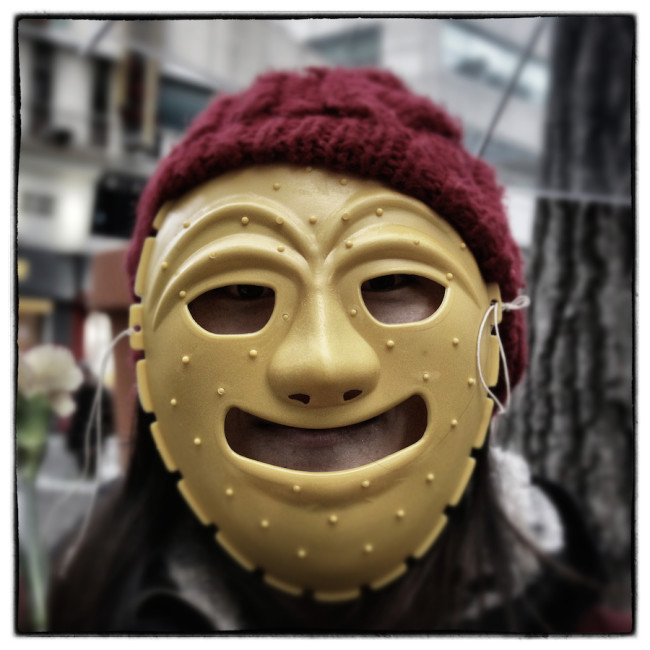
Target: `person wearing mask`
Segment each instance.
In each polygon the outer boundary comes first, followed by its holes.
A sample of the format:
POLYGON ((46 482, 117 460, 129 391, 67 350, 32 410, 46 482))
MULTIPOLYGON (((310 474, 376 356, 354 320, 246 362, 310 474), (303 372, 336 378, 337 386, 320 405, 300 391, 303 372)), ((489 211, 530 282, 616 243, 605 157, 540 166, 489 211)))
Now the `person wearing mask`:
POLYGON ((63 631, 202 633, 221 631, 343 632, 392 631, 575 632, 597 601, 601 566, 575 506, 558 487, 534 482, 523 459, 490 443, 490 425, 524 371, 526 352, 521 254, 511 235, 493 169, 463 149, 461 127, 431 100, 412 94, 400 80, 386 71, 314 68, 300 73, 269 72, 242 92, 217 98, 195 121, 180 144, 160 164, 143 193, 127 262, 135 299, 130 315, 140 401, 134 456, 123 484, 98 509, 81 548, 51 594, 53 629, 63 631))

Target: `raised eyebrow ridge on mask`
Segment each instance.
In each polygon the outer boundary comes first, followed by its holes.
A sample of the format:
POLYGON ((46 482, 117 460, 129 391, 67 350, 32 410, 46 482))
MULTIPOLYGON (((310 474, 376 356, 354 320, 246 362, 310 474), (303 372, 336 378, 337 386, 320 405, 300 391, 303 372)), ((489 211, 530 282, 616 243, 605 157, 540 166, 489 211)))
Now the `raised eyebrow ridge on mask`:
POLYGON ((427 237, 426 233, 421 233, 418 246, 414 244, 414 234, 418 233, 411 228, 395 227, 401 230, 396 238, 395 229, 390 234, 382 233, 379 227, 371 226, 357 233, 352 248, 344 252, 339 249, 334 249, 328 254, 327 263, 334 267, 333 272, 338 276, 344 275, 352 268, 367 263, 380 262, 385 259, 403 259, 406 264, 411 261, 426 265, 436 269, 443 274, 452 273, 454 279, 470 291, 475 300, 480 300, 464 267, 456 260, 438 247, 427 243, 427 237))
MULTIPOLYGON (((187 291, 187 287, 195 286, 201 279, 213 278, 230 273, 249 270, 254 274, 267 269, 294 281, 298 278, 300 282, 306 282, 313 272, 306 259, 296 252, 292 252, 288 249, 281 254, 277 249, 278 240, 260 235, 256 237, 258 245, 251 245, 253 237, 247 239, 245 246, 233 244, 222 247, 213 259, 208 256, 215 248, 214 244, 207 245, 196 251, 184 261, 176 274, 164 283, 162 288, 158 282, 152 294, 160 293, 160 298, 156 302, 152 321, 154 329, 177 302, 180 291, 187 291), (254 252, 254 258, 251 263, 251 248, 254 252), (260 239, 264 239, 266 245, 261 245, 260 239)), ((161 280, 161 275, 156 279, 161 280)))
POLYGON ((196 212, 178 211, 174 214, 174 218, 163 223, 161 230, 166 226, 173 227, 186 220, 191 223, 191 228, 169 239, 166 243, 165 249, 170 252, 179 245, 190 247, 195 240, 205 237, 207 231, 214 228, 228 227, 227 220, 239 221, 243 216, 247 217, 247 227, 251 230, 260 227, 271 232, 284 239, 284 244, 292 246, 305 257, 309 256, 312 252, 310 233, 306 226, 292 216, 282 204, 263 197, 253 201, 248 197, 238 196, 234 199, 227 199, 212 203, 196 212))
MULTIPOLYGON (((373 215, 377 216, 377 208, 381 209, 382 214, 391 209, 406 210, 410 212, 412 216, 422 218, 435 227, 441 227, 437 222, 431 219, 431 210, 415 199, 398 194, 388 189, 377 191, 364 191, 354 195, 341 206, 337 208, 337 214, 328 216, 332 219, 332 227, 327 236, 326 246, 333 250, 339 242, 343 240, 357 228, 359 220, 373 215), (346 219, 339 218, 346 214, 346 219)), ((443 228, 442 233, 447 232, 443 228)))

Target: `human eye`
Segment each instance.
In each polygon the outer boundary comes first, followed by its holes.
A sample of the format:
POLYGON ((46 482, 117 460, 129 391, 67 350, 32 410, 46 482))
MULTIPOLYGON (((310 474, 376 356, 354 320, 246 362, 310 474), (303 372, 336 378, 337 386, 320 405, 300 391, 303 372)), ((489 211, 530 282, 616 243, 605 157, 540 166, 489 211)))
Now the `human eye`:
POLYGON ((256 332, 262 329, 269 320, 273 312, 275 304, 275 292, 269 287, 251 284, 234 284, 210 290, 198 296, 188 306, 190 314, 196 323, 206 331, 217 334, 243 334, 256 332))
POLYGON ((239 284, 237 285, 230 285, 217 290, 225 293, 229 297, 236 300, 253 301, 267 298, 273 294, 272 290, 266 287, 260 285, 246 284, 239 284))
POLYGON ((403 274, 388 274, 370 279, 364 282, 361 287, 362 293, 394 291, 403 287, 407 284, 413 281, 416 276, 412 276, 403 274))
POLYGON ((435 313, 441 305, 445 294, 445 287, 427 277, 410 274, 389 274, 370 278, 361 284, 361 293, 364 304, 372 316, 382 323, 389 324, 417 322, 426 319, 435 313))

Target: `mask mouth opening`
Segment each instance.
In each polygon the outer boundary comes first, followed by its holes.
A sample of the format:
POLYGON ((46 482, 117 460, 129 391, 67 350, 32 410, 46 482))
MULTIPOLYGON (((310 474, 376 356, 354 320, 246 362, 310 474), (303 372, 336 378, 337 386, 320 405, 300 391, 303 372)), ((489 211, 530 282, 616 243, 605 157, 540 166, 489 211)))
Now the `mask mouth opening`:
POLYGON ((313 472, 328 472, 352 469, 375 462, 415 444, 423 437, 428 425, 428 410, 424 399, 418 395, 414 395, 392 408, 376 416, 358 423, 328 429, 306 428, 284 425, 255 416, 239 408, 230 409, 225 419, 224 429, 227 443, 233 452, 246 458, 285 469, 313 472))

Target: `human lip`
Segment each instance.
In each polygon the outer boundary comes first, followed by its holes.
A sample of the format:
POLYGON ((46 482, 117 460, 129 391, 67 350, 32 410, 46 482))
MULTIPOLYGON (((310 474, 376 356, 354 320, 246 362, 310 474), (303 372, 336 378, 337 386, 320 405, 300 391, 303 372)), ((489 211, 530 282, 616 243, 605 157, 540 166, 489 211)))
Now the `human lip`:
POLYGON ((389 411, 358 423, 332 428, 303 428, 284 425, 267 420, 245 413, 250 418, 249 425, 264 434, 282 440, 291 445, 303 447, 325 447, 340 444, 344 441, 352 441, 362 439, 374 431, 385 418, 389 417, 389 411))
MULTIPOLYGON (((235 427, 242 431, 246 430, 249 435, 259 435, 270 441, 282 441, 291 445, 302 446, 325 446, 350 442, 359 443, 372 434, 379 433, 398 422, 412 421, 413 414, 421 405, 426 422, 426 407, 421 397, 414 395, 394 406, 365 420, 328 428, 316 427, 300 427, 270 420, 235 407, 228 414, 226 421, 226 434, 235 427), (235 425, 235 419, 231 420, 233 414, 237 420, 235 425)), ((418 439, 425 432, 421 429, 418 439)))
POLYGON ((330 428, 309 428, 275 422, 233 407, 227 414, 224 427, 226 440, 232 451, 244 457, 284 468, 317 472, 349 469, 379 460, 416 442, 424 435, 427 421, 427 408, 423 399, 416 395, 385 411, 360 422, 353 422, 330 428))

